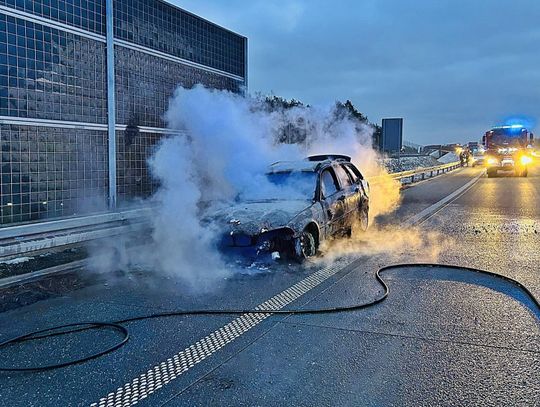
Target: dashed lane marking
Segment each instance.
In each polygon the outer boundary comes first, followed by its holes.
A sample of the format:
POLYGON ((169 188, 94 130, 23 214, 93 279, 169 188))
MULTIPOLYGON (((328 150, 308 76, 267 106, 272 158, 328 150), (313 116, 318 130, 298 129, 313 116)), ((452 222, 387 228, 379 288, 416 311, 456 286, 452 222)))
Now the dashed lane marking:
MULTIPOLYGON (((91 404, 91 407, 128 407, 136 404, 184 373, 257 325, 273 314, 252 314, 246 313, 180 352, 167 359, 123 386, 103 397, 97 402, 91 404)), ((316 272, 266 301, 255 308, 256 310, 281 309, 293 302, 338 272, 351 263, 350 261, 341 260, 331 266, 326 267, 316 272)))

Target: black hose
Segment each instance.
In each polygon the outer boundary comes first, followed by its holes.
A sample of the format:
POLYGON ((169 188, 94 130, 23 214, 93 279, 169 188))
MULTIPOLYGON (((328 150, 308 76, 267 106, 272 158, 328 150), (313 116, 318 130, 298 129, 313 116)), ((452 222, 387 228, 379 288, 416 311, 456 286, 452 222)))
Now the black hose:
POLYGON ((496 273, 468 267, 430 263, 405 263, 403 264, 396 264, 379 268, 375 274, 375 278, 383 288, 384 292, 380 297, 365 303, 339 307, 285 310, 281 309, 214 309, 192 310, 182 310, 149 314, 110 322, 84 322, 61 325, 54 327, 36 331, 19 336, 0 343, 0 348, 16 343, 29 341, 77 332, 98 327, 102 328, 106 327, 115 329, 122 333, 122 339, 108 348, 78 359, 49 365, 20 367, 0 366, 0 371, 41 371, 54 369, 84 362, 98 357, 113 351, 124 345, 129 339, 129 331, 120 324, 149 319, 179 316, 219 315, 256 314, 282 314, 289 315, 312 314, 325 314, 354 311, 373 306, 385 300, 388 296, 390 291, 388 286, 379 274, 390 269, 412 267, 439 267, 470 271, 502 279, 515 285, 525 292, 540 311, 540 301, 533 295, 531 291, 518 281, 496 273), (77 326, 80 328, 64 331, 59 330, 77 326))
POLYGON ((124 345, 129 339, 129 330, 118 323, 110 322, 99 322, 84 322, 68 324, 36 331, 10 339, 4 342, 0 343, 0 348, 13 343, 22 342, 59 335, 90 329, 94 327, 105 327, 112 328, 119 331, 123 334, 122 340, 105 349, 84 357, 69 361, 48 365, 24 367, 0 367, 0 371, 38 371, 49 370, 84 362, 98 357, 113 351, 124 345), (36 336, 45 333, 75 326, 89 326, 88 328, 84 328, 36 336))

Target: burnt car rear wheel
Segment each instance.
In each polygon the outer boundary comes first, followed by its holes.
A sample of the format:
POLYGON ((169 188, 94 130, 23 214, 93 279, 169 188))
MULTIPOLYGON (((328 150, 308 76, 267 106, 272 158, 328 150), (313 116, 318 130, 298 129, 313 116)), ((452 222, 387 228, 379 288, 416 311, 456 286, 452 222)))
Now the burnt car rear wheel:
POLYGON ((369 226, 369 208, 366 206, 362 206, 356 215, 356 218, 352 226, 352 236, 354 236, 366 232, 369 226))
POLYGON ((295 256, 298 261, 302 261, 310 257, 315 256, 317 249, 317 245, 316 240, 314 234, 310 231, 306 229, 302 233, 299 237, 294 240, 294 246, 295 256))
POLYGON ((363 232, 367 231, 367 230, 369 226, 369 209, 365 206, 363 207, 362 207, 359 213, 359 226, 361 231, 363 232))

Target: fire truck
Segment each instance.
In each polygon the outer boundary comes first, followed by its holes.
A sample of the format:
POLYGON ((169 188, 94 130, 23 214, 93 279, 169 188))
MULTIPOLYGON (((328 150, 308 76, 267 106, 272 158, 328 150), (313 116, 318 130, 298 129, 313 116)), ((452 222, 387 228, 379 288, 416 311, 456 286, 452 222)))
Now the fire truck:
POLYGON ((534 136, 523 125, 506 125, 493 128, 485 133, 483 137, 483 142, 485 150, 485 164, 487 168, 487 177, 495 177, 500 172, 510 172, 517 176, 527 177, 528 173, 528 167, 532 160, 531 148, 533 143, 534 136))

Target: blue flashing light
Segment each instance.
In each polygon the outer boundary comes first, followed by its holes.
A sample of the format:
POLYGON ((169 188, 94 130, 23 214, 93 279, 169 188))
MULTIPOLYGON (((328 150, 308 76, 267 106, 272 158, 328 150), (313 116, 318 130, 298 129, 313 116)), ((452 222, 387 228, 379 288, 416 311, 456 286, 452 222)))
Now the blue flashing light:
POLYGON ((522 125, 502 125, 504 126, 498 126, 492 128, 494 129, 524 129, 524 126, 522 125))
POLYGON ((521 129, 532 130, 536 125, 536 119, 522 114, 518 114, 516 115, 508 116, 500 122, 500 125, 507 126, 512 129, 521 129))

